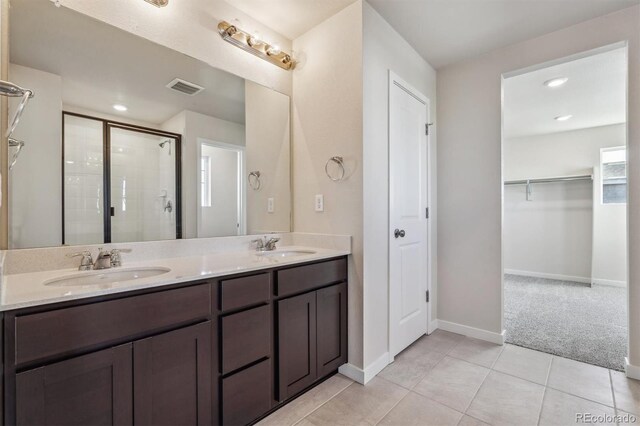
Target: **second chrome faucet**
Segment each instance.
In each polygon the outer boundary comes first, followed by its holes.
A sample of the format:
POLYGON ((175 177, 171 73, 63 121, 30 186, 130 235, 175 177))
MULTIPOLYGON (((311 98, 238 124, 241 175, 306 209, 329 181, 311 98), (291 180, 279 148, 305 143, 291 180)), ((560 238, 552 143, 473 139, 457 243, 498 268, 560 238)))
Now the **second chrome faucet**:
POLYGON ((118 267, 122 265, 121 253, 128 253, 132 251, 131 249, 119 249, 115 248, 110 250, 103 250, 101 247, 95 260, 95 262, 90 251, 85 251, 68 254, 67 257, 81 257, 81 261, 78 270, 83 271, 108 269, 114 267, 118 267))
POLYGON ((260 252, 267 251, 272 251, 276 249, 276 244, 281 238, 269 238, 265 235, 264 237, 251 241, 256 244, 256 250, 260 252))

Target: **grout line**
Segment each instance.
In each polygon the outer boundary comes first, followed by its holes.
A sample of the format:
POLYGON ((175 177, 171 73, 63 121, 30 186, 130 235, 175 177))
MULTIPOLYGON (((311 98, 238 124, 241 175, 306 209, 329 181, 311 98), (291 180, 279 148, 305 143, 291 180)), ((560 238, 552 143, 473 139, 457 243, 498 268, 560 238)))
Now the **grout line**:
POLYGON ((331 401, 347 389, 352 386, 356 384, 358 382, 352 381, 351 383, 332 396, 312 410, 310 411, 306 414, 300 419, 296 422, 293 424, 295 425, 301 422, 316 411, 331 401))
POLYGON ((489 369, 489 370, 483 379, 480 385, 474 394, 466 408, 465 407, 464 414, 466 415, 469 409, 476 398, 480 391, 480 390, 493 370, 489 369))
POLYGON ((453 355, 447 354, 448 357, 458 360, 467 362, 468 363, 485 368, 491 370, 493 370, 493 365, 495 365, 495 361, 492 362, 491 366, 484 365, 477 362, 476 362, 458 357, 457 357, 453 355))
POLYGON ((550 375, 552 366, 555 358, 556 358, 553 354, 551 360, 549 363, 549 365, 547 373, 545 380, 543 395, 543 397, 541 403, 540 410, 538 416, 538 420, 537 425, 539 426, 540 425, 541 417, 542 414, 548 387, 547 385, 549 380, 550 375))
MULTIPOLYGON (((612 397, 614 407, 614 414, 618 416, 618 411, 614 388, 611 370, 608 371, 609 375, 610 389, 611 389, 612 397)), ((616 425, 619 425, 619 422, 617 418, 616 421, 616 425)))
POLYGON ((543 409, 547 391, 547 387, 545 385, 543 392, 543 396, 541 401, 540 410, 539 408, 537 423, 535 423, 539 426, 540 425, 541 417, 543 409))
POLYGON ((489 368, 492 370, 494 370, 494 368, 497 363, 499 359, 502 355, 504 351, 504 346, 500 351, 500 352, 489 368))
POLYGON ((612 406, 605 403, 588 398, 584 396, 574 394, 565 390, 555 388, 551 386, 549 386, 545 387, 559 392, 568 395, 587 401, 610 408, 614 408, 615 409, 616 408, 612 406))
POLYGON ((549 385, 548 384, 552 367, 555 356, 553 355, 551 355, 551 359, 549 363, 548 369, 544 384, 545 388, 549 385))
MULTIPOLYGON (((412 393, 410 390, 387 411, 382 416, 379 420, 375 422, 375 425, 378 425, 396 406, 400 404, 401 401, 405 399, 408 395, 412 393)), ((405 389, 407 388, 402 388, 405 389)))

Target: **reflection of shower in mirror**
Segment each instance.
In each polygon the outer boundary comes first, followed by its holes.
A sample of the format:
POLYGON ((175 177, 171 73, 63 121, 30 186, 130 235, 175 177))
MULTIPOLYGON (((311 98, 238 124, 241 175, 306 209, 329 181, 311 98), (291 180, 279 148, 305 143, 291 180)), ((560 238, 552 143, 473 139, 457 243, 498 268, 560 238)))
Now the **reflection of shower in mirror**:
POLYGON ((158 198, 162 198, 163 210, 170 213, 173 211, 173 206, 171 200, 168 199, 168 191, 165 189, 163 189, 158 197, 158 198))
POLYGON ((160 148, 165 148, 163 147, 167 144, 169 144, 169 155, 171 155, 171 142, 173 142, 169 139, 167 139, 160 143, 159 144, 160 148))

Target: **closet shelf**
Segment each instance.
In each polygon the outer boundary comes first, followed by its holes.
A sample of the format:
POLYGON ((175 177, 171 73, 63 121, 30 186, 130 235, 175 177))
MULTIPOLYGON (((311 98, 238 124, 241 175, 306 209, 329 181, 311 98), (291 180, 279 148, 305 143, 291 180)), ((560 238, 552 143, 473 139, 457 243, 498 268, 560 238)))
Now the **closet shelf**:
POLYGON ((521 180, 517 180, 505 181, 503 185, 526 185, 526 201, 533 201, 533 194, 532 185, 535 184, 544 183, 563 182, 568 181, 593 180, 593 174, 589 174, 585 175, 576 175, 553 177, 531 179, 521 180))
POLYGON ((517 180, 505 181, 503 185, 523 185, 539 183, 547 183, 567 181, 586 180, 593 180, 593 175, 589 174, 590 175, 576 175, 555 177, 541 178, 531 179, 517 180))

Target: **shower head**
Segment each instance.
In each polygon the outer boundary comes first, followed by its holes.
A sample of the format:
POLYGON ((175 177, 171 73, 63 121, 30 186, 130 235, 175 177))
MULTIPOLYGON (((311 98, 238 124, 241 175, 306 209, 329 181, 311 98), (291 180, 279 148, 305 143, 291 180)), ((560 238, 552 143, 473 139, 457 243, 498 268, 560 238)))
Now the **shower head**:
POLYGON ((169 144, 169 155, 171 155, 171 142, 173 142, 169 139, 167 139, 160 143, 159 142, 159 147, 163 149, 166 144, 169 144))
POLYGON ((33 97, 33 91, 23 88, 13 83, 1 80, 0 81, 0 94, 11 97, 18 97, 28 95, 30 98, 33 97))

